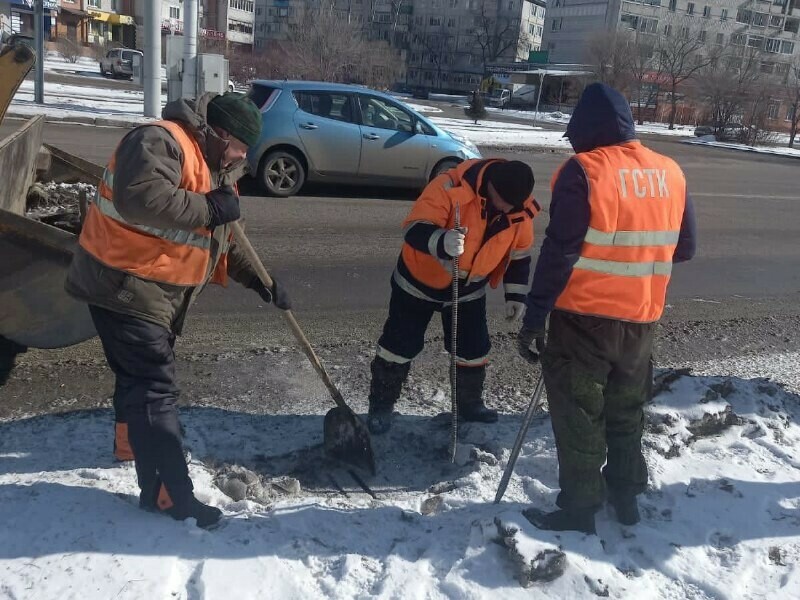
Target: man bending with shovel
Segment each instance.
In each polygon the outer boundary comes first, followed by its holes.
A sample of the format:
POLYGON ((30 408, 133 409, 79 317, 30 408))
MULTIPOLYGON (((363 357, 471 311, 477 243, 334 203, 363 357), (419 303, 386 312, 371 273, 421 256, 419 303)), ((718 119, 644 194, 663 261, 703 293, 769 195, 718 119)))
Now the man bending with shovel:
POLYGON ((290 308, 287 294, 274 283, 269 290, 257 276, 252 265, 232 241, 231 224, 240 218, 238 193, 233 187, 240 174, 248 147, 258 143, 261 132, 261 116, 257 106, 241 94, 230 93, 220 96, 208 94, 196 101, 178 100, 165 106, 162 120, 136 128, 123 138, 111 159, 88 212, 67 279, 67 292, 88 304, 110 366, 116 377, 114 400, 116 419, 115 457, 135 460, 142 509, 164 512, 177 520, 195 518, 199 527, 211 527, 219 521, 222 512, 195 499, 184 455, 176 405, 179 393, 175 378, 174 340, 181 331, 189 307, 208 283, 224 284, 228 275, 285 311, 290 308))
POLYGON ((453 257, 459 257, 459 307, 461 323, 457 330, 456 370, 458 414, 466 421, 493 422, 498 418, 497 412, 486 407, 482 399, 490 342, 486 318, 486 284, 496 287, 503 280, 507 319, 516 321, 522 319, 528 286, 533 236, 532 220, 539 208, 532 196, 534 177, 530 166, 518 161, 476 159, 467 161, 434 179, 418 198, 404 224, 405 232, 403 248, 391 280, 392 291, 389 312, 371 369, 372 376, 369 400, 368 427, 374 435, 390 430, 394 405, 399 397, 413 358, 423 349, 425 332, 434 312, 441 312, 446 348, 450 352, 452 319, 451 287, 453 257), (456 214, 460 214, 460 228, 455 228, 456 214))

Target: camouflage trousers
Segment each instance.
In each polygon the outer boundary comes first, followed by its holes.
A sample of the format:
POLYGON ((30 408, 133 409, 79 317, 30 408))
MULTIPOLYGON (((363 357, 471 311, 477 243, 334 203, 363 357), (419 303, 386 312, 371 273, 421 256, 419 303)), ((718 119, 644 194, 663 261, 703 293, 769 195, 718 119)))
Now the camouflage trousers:
POLYGON ((605 501, 607 489, 614 493, 635 495, 644 492, 649 474, 640 448, 644 420, 643 405, 652 397, 652 352, 655 324, 640 324, 555 311, 551 314, 546 348, 542 356, 542 366, 558 456, 560 493, 556 503, 563 508, 595 508, 605 501))

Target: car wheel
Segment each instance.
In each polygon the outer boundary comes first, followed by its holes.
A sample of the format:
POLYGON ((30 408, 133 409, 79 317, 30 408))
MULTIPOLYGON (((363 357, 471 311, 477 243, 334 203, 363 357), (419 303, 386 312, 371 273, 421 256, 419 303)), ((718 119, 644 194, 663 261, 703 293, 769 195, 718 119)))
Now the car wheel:
POLYGON ((461 162, 456 159, 444 159, 437 164, 434 168, 431 174, 431 180, 435 178, 441 174, 457 166, 461 162))
POLYGON ((277 197, 289 197, 298 193, 305 182, 306 175, 305 168, 301 160, 293 153, 286 151, 279 150, 271 152, 261 161, 261 177, 262 183, 269 195, 277 197))

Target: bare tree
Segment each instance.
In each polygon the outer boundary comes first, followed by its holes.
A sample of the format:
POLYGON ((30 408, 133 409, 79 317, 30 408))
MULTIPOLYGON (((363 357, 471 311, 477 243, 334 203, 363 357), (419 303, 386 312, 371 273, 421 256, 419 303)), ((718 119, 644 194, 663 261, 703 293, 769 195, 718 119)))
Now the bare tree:
POLYGON ((520 47, 529 45, 529 35, 520 30, 520 20, 510 13, 504 15, 502 9, 503 3, 499 0, 480 0, 480 5, 473 11, 474 17, 474 34, 475 44, 481 54, 482 76, 486 74, 488 64, 504 57, 510 58, 510 62, 514 62, 520 47), (513 49, 513 55, 509 55, 513 49))
POLYGON ((587 62, 593 65, 597 81, 604 83, 625 94, 631 82, 631 73, 629 49, 629 36, 627 32, 605 31, 592 36, 588 43, 587 62))
POLYGON ((627 63, 630 76, 630 85, 633 97, 637 107, 638 124, 642 125, 644 120, 643 113, 646 107, 654 106, 657 102, 663 74, 663 66, 656 52, 657 39, 652 36, 638 30, 629 37, 628 42, 623 49, 627 57, 627 63))
POLYGON ((723 138, 731 125, 744 114, 745 109, 757 94, 761 79, 760 64, 762 53, 760 49, 730 44, 712 53, 710 62, 699 72, 697 88, 699 98, 707 109, 710 122, 717 138, 723 138))
POLYGON ((370 40, 365 29, 348 18, 348 12, 336 9, 334 0, 326 0, 314 5, 306 6, 296 24, 290 27, 285 41, 277 43, 281 63, 260 55, 258 63, 266 66, 266 62, 275 76, 300 79, 339 82, 361 83, 378 87, 384 87, 390 84, 398 62, 387 42, 370 40))
POLYGON ((695 20, 683 18, 674 18, 667 20, 666 26, 669 34, 660 37, 657 49, 657 55, 670 89, 670 106, 669 129, 674 129, 677 109, 677 89, 682 83, 691 78, 704 69, 714 59, 705 50, 705 43, 699 26, 695 24, 695 20))
POLYGON ((434 67, 436 72, 435 85, 437 89, 441 88, 443 69, 454 61, 454 51, 451 45, 451 37, 444 26, 422 27, 418 28, 411 26, 409 32, 413 45, 419 50, 421 57, 421 65, 427 59, 434 67))
POLYGON ((789 147, 793 149, 800 125, 800 56, 796 56, 790 66, 790 69, 784 85, 785 96, 789 103, 790 110, 788 115, 790 124, 789 147))

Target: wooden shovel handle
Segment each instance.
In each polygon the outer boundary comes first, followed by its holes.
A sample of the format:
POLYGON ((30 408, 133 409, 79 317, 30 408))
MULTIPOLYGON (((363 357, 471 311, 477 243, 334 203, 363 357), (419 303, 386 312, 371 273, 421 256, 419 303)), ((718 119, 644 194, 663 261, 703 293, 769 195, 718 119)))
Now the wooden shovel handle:
MULTIPOLYGON (((304 353, 327 388, 336 404, 341 407, 348 408, 342 395, 333 383, 296 320, 291 310, 280 310, 304 353)), ((235 221, 230 224, 236 244, 240 247, 263 284, 270 290, 273 285, 273 281, 254 248, 244 232, 239 222, 235 221)))

